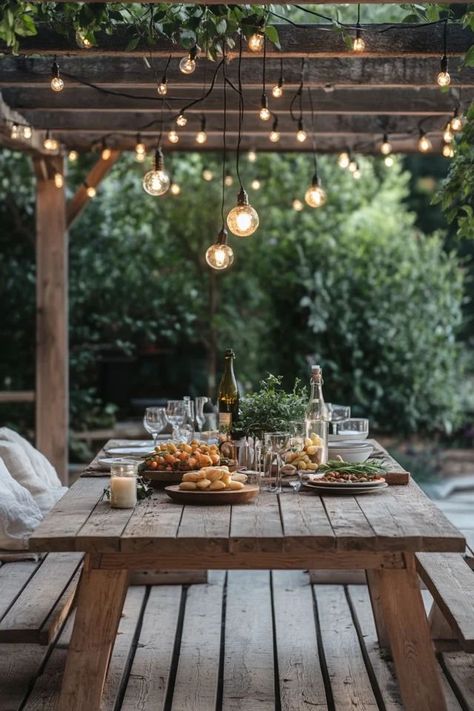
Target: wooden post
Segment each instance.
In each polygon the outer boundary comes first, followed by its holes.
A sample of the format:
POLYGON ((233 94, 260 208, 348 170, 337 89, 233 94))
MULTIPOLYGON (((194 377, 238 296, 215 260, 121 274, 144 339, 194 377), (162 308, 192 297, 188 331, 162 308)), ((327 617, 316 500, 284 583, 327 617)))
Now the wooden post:
POLYGON ((36 445, 55 467, 62 482, 68 483, 68 412, 69 408, 68 387, 68 250, 67 241, 65 191, 63 186, 57 187, 54 175, 64 173, 64 163, 61 157, 48 156, 34 159, 37 182, 36 212, 37 300, 36 388, 36 445))

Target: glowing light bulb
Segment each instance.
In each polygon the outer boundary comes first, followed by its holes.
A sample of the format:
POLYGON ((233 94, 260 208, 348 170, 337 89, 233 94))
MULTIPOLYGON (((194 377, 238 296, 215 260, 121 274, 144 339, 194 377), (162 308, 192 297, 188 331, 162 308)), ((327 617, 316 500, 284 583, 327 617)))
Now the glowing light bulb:
POLYGON ((10 137, 14 140, 18 139, 20 136, 20 128, 18 124, 14 123, 13 123, 11 127, 10 137))
POLYGON ((135 158, 137 162, 144 162, 146 155, 146 147, 144 143, 138 138, 137 141, 135 148, 135 158))
POLYGON ((143 182, 142 184, 145 192, 153 196, 160 196, 167 192, 170 186, 170 179, 169 175, 164 168, 164 159, 162 150, 159 147, 155 152, 154 163, 153 168, 144 175, 143 182))
POLYGON ((259 116, 262 121, 268 121, 271 117, 271 113, 268 107, 266 106, 262 106, 259 113, 259 116))
POLYGON ((213 180, 214 176, 213 172, 208 168, 204 168, 202 172, 202 176, 205 181, 209 182, 213 180))
POLYGON ((92 48, 93 44, 85 35, 82 30, 78 29, 75 34, 76 44, 77 42, 78 46, 84 49, 88 49, 92 48))
POLYGON ((274 98, 280 98, 283 94, 283 88, 281 83, 280 82, 272 87, 272 94, 274 98))
POLYGON ((70 162, 74 162, 77 161, 78 157, 78 152, 75 150, 71 150, 68 154, 68 159, 70 162))
POLYGON ((355 171, 352 173, 353 177, 355 180, 359 180, 361 177, 361 172, 359 168, 357 167, 355 171))
POLYGON ((387 134, 384 134, 383 140, 380 146, 380 150, 382 154, 383 155, 387 156, 388 155, 392 152, 392 146, 388 139, 388 138, 387 134))
POLYGON ((230 210, 227 216, 227 224, 231 232, 238 237, 246 237, 252 235, 258 227, 259 223, 259 218, 257 212, 249 203, 247 193, 242 189, 239 193, 236 206, 230 210))
POLYGON ((294 198, 292 202, 292 206, 295 211, 299 212, 303 210, 304 209, 304 205, 302 201, 300 199, 296 198, 294 198))
POLYGON ((172 183, 171 181, 170 190, 171 194, 175 195, 176 196, 180 194, 181 193, 181 189, 180 185, 173 181, 172 183))
POLYGON ((303 142, 307 139, 307 135, 306 131, 302 128, 299 128, 296 135, 297 140, 302 143, 303 142))
POLYGON ((162 81, 158 84, 157 89, 157 93, 161 96, 166 96, 168 92, 167 80, 166 79, 162 79, 162 81))
POLYGON ((365 42, 363 38, 357 35, 354 39, 353 44, 353 51, 356 52, 362 52, 365 50, 366 46, 365 42))
POLYGON ((189 55, 181 59, 179 63, 179 68, 181 72, 186 75, 189 75, 195 72, 196 66, 196 60, 189 53, 189 55))
POLYGON ((55 172, 54 179, 55 187, 59 189, 63 187, 64 185, 64 179, 63 175, 59 172, 55 172))
POLYGON ((168 132, 168 139, 171 143, 175 144, 179 142, 179 136, 175 130, 173 129, 168 132))
POLYGON ((444 143, 442 147, 442 152, 443 156, 447 158, 451 158, 454 157, 454 148, 452 144, 450 143, 444 143))
POLYGON ((392 167, 394 164, 394 158, 390 155, 389 155, 384 158, 384 163, 386 167, 392 167))
POLYGON ((247 155, 248 161, 252 163, 256 162, 257 158, 257 154, 255 150, 251 149, 252 150, 249 150, 247 155))
POLYGON ((234 254, 232 248, 227 243, 227 231, 223 228, 219 233, 216 243, 212 245, 207 249, 205 257, 208 265, 215 270, 221 271, 231 266, 234 260, 234 254))
POLYGON ((176 120, 176 124, 181 127, 182 127, 186 126, 187 122, 187 119, 185 115, 181 113, 180 113, 177 118, 176 120))
POLYGON ((262 51, 264 47, 265 37, 263 33, 257 31, 248 38, 248 49, 252 52, 257 53, 262 51))
POLYGON ((348 170, 352 173, 353 173, 357 170, 358 170, 357 162, 351 159, 348 165, 348 170))
POLYGON ((326 193, 322 187, 321 187, 319 179, 317 175, 314 175, 311 184, 307 190, 305 194, 305 201, 310 207, 317 208, 322 206, 326 203, 327 197, 326 193))
POLYGON ((447 143, 451 143, 454 139, 454 134, 452 131, 451 124, 452 123, 448 122, 445 127, 443 133, 443 140, 447 143))
POLYGON ((440 87, 444 87, 449 86, 451 82, 451 78, 449 73, 446 71, 440 71, 438 74, 436 79, 437 83, 440 87))
POLYGON ((420 136, 418 142, 418 147, 419 151, 424 153, 428 152, 432 150, 432 144, 430 139, 422 132, 420 132, 420 136))
POLYGON ((272 143, 276 143, 279 142, 281 136, 280 132, 274 129, 270 132, 269 139, 272 143))
POLYGON ((257 179, 253 179, 251 183, 251 186, 253 190, 259 190, 261 187, 261 182, 260 180, 256 178, 257 179))
POLYGON ((53 151, 58 150, 59 146, 59 144, 57 140, 53 138, 48 134, 47 135, 43 143, 43 145, 46 150, 53 151))
POLYGON ((224 179, 224 183, 227 187, 231 187, 233 184, 233 176, 230 174, 226 174, 224 179))
POLYGON ((349 167, 350 161, 350 157, 347 151, 344 151, 339 154, 338 159, 338 164, 340 168, 346 169, 349 167))
POLYGON ((32 135, 32 130, 31 126, 27 126, 29 125, 23 127, 23 137, 26 139, 31 139, 32 135))
POLYGON ((101 158, 105 161, 109 160, 111 158, 112 152, 110 148, 106 147, 105 146, 102 150, 101 154, 101 158))
POLYGON ((53 76, 51 79, 51 84, 50 82, 51 89, 55 92, 59 92, 63 91, 64 87, 64 82, 61 77, 57 76, 53 76))
POLYGON ((206 143, 207 139, 207 134, 205 130, 200 130, 196 135, 196 139, 195 139, 198 144, 202 144, 206 143))
POLYGON ((86 193, 88 197, 92 199, 96 196, 97 192, 95 187, 87 185, 86 188, 86 193))
POLYGON ((456 111, 453 116, 450 123, 452 132, 458 132, 462 130, 463 124, 463 117, 458 115, 457 111, 456 111))

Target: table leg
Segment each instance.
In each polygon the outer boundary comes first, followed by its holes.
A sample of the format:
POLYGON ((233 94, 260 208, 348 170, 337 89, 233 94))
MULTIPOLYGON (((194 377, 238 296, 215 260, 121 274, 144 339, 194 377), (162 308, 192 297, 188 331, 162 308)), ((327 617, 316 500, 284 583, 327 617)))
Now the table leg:
POLYGON ((412 555, 407 555, 407 569, 383 569, 378 572, 378 588, 383 616, 394 661, 405 711, 446 711, 446 704, 428 624, 419 587, 419 582, 412 555))
POLYGON ((389 651, 389 638, 385 622, 381 599, 380 584, 380 570, 374 569, 375 570, 365 570, 371 603, 377 634, 378 641, 380 648, 389 651))
POLYGON ((76 615, 71 641, 69 646, 59 702, 58 711, 99 711, 102 693, 106 675, 128 586, 128 570, 103 570, 93 567, 87 556, 80 582, 76 615))

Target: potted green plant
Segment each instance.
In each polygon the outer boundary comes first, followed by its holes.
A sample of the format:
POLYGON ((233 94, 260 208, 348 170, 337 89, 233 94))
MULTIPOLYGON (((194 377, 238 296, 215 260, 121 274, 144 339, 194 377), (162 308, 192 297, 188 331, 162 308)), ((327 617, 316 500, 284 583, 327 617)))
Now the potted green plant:
POLYGON ((245 436, 261 439, 264 432, 275 432, 287 430, 291 421, 303 421, 307 398, 307 390, 297 378, 291 392, 287 392, 282 385, 282 376, 269 375, 262 380, 258 390, 243 397, 240 403, 240 412, 238 426, 241 433, 245 436))

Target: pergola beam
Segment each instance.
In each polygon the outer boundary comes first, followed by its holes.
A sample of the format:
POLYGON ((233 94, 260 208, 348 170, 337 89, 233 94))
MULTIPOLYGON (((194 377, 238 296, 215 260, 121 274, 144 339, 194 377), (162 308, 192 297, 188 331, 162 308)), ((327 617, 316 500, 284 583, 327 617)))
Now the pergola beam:
POLYGON ((120 154, 120 150, 111 150, 110 157, 105 161, 101 156, 90 170, 83 184, 77 190, 75 194, 70 200, 67 205, 66 216, 67 226, 68 230, 92 198, 87 193, 87 187, 97 188, 101 182, 119 158, 120 154))
POLYGON ((11 128, 14 123, 21 127, 25 126, 29 123, 22 114, 12 108, 4 101, 0 91, 0 144, 14 150, 20 147, 24 150, 28 151, 32 151, 40 153, 44 152, 41 133, 31 128, 32 132, 31 138, 25 138, 20 130, 18 138, 13 139, 11 136, 11 128))
MULTIPOLYGON (((152 49, 146 41, 140 41, 136 47, 130 48, 130 31, 124 27, 117 27, 112 35, 98 33, 96 45, 88 49, 79 46, 69 37, 60 35, 48 29, 41 29, 36 36, 22 38, 21 51, 22 55, 36 54, 63 56, 99 54, 103 57, 119 55, 123 57, 149 56, 151 48, 154 57, 167 58, 170 54, 175 57, 182 57, 185 52, 180 46, 162 39, 152 49)), ((367 57, 440 57, 444 28, 442 24, 426 26, 390 23, 392 24, 362 25, 362 34, 366 43, 366 50, 358 56, 367 57)), ((345 44, 343 33, 334 30, 332 25, 307 24, 296 27, 282 24, 278 26, 281 50, 268 41, 267 46, 267 57, 308 58, 340 58, 352 54, 345 44)), ((448 50, 450 56, 463 56, 472 43, 472 33, 455 22, 448 26, 448 50)), ((242 54, 256 62, 261 59, 261 55, 250 52, 245 42, 242 54)), ((231 52, 229 56, 236 56, 236 52, 231 52)))

